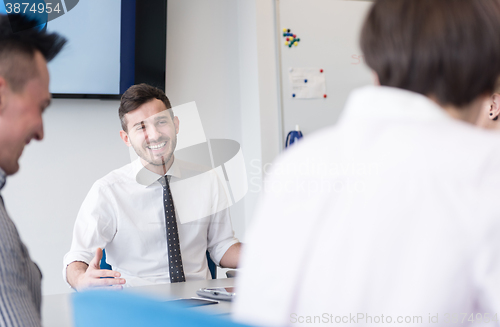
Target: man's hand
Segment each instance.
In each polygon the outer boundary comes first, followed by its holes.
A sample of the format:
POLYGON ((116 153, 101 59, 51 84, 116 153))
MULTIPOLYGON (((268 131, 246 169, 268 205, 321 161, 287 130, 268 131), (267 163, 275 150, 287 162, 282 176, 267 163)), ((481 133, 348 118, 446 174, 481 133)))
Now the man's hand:
POLYGON ((110 270, 101 270, 99 265, 102 257, 102 249, 98 248, 97 247, 96 254, 88 266, 85 262, 74 261, 67 266, 67 279, 69 284, 78 291, 89 288, 102 287, 107 287, 117 289, 122 289, 122 284, 125 284, 125 279, 119 277, 122 275, 118 272, 110 270), (103 277, 112 277, 110 278, 101 278, 103 277))

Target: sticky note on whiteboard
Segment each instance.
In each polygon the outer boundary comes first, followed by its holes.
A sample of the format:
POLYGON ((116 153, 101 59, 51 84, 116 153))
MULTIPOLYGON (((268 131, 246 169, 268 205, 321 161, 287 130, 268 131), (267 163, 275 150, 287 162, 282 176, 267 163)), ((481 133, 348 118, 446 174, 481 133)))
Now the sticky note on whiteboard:
POLYGON ((326 82, 325 73, 323 69, 319 68, 289 68, 289 79, 291 87, 291 98, 303 99, 324 98, 326 97, 326 82))

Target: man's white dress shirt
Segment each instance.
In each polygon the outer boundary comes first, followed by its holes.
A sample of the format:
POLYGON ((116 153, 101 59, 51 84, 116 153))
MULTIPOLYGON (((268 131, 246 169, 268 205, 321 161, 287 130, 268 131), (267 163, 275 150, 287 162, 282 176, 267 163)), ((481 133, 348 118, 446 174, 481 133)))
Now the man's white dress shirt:
MULTIPOLYGON (((126 279, 126 287, 169 282, 169 275, 165 219, 163 204, 163 189, 157 179, 161 177, 144 168, 139 159, 133 162, 108 174, 93 185, 83 203, 76 219, 71 248, 64 258, 63 278, 66 282, 66 266, 72 262, 77 261, 89 263, 94 256, 97 247, 105 248, 108 263, 126 279)), ((211 257, 217 265, 229 247, 238 242, 234 235, 230 218, 226 194, 221 181, 212 169, 207 172, 192 164, 175 159, 166 175, 170 177, 170 187, 175 207, 183 266, 186 280, 205 279, 210 278, 206 257, 206 249, 210 252, 211 257)))
POLYGON ((399 89, 384 87, 365 87, 351 93, 341 120, 337 125, 306 138, 286 151, 275 163, 269 176, 243 251, 235 307, 235 316, 242 321, 269 326, 318 324, 362 325, 367 324, 388 325, 403 321, 405 325, 470 325, 470 314, 478 325, 479 313, 490 322, 486 326, 499 325, 492 320, 500 317, 500 136, 451 118, 444 110, 426 97, 399 89))

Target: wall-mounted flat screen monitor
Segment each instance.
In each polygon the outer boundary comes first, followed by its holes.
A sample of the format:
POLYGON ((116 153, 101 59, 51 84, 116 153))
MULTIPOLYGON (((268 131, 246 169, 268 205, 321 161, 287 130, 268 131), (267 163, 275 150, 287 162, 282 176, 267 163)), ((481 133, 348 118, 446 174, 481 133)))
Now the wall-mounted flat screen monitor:
MULTIPOLYGON (((57 32, 68 39, 68 43, 58 56, 48 65, 51 78, 50 90, 54 98, 119 98, 132 84, 147 83, 165 90, 167 0, 52 0, 45 0, 45 7, 51 10, 46 27, 48 32, 57 32)), ((12 10, 13 6, 6 3, 10 0, 4 0, 4 10, 12 10)))

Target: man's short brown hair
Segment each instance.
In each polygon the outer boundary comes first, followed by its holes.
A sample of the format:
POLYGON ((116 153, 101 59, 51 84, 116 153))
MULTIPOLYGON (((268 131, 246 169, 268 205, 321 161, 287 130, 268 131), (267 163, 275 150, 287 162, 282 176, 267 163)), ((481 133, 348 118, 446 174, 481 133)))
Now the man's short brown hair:
MULTIPOLYGON (((171 109, 171 105, 168 98, 163 91, 157 88, 144 83, 132 86, 122 95, 119 110, 119 116, 123 130, 127 133, 127 123, 124 115, 134 110, 135 110, 142 105, 154 99, 157 99, 162 101, 167 109, 171 109)), ((170 114, 172 118, 174 118, 172 110, 170 110, 170 114)))
POLYGON ((361 37, 361 47, 369 67, 377 73, 381 85, 401 88, 436 98, 443 105, 452 105, 461 107, 470 103, 479 96, 493 91, 497 78, 500 74, 500 4, 497 0, 376 0, 365 22, 361 37))

